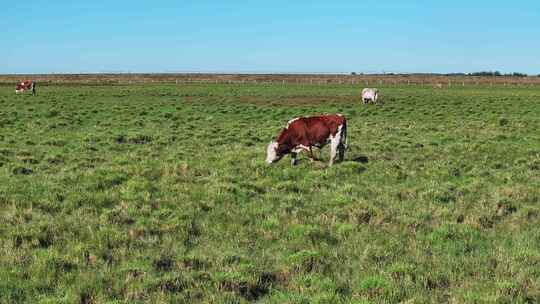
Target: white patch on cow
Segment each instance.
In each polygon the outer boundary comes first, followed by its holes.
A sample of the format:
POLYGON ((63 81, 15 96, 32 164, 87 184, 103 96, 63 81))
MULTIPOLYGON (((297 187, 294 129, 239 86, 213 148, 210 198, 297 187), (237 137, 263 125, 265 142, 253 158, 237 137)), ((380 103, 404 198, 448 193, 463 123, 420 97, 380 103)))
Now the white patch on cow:
POLYGON ((330 161, 329 165, 332 166, 335 160, 338 155, 342 155, 344 153, 340 153, 340 149, 345 149, 345 144, 343 136, 343 125, 339 125, 338 129, 335 135, 334 136, 330 136, 330 144, 331 142, 330 151, 331 155, 330 156, 330 161))
POLYGON ((290 125, 291 124, 296 121, 300 119, 301 118, 295 118, 293 119, 289 121, 288 120, 287 127, 287 129, 290 125))
POLYGON ((299 145, 295 147, 292 152, 297 153, 299 153, 303 151, 304 150, 309 151, 309 147, 303 145, 299 145))
POLYGON ((277 155, 278 142, 274 141, 270 143, 267 148, 267 155, 266 162, 267 164, 271 164, 279 159, 277 155))

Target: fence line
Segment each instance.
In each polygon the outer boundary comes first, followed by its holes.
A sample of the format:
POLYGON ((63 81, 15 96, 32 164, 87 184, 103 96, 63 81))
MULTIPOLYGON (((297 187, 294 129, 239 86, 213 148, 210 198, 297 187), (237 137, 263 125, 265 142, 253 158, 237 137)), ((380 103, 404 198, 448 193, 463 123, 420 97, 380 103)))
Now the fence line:
MULTIPOLYGON (((216 84, 239 85, 306 85, 323 86, 327 85, 338 86, 379 86, 383 87, 394 86, 407 86, 436 87, 449 88, 461 86, 464 87, 493 87, 497 86, 510 87, 531 87, 540 86, 540 82, 490 82, 468 81, 452 81, 442 82, 421 80, 417 81, 405 80, 350 80, 312 79, 303 80, 299 79, 287 80, 257 80, 255 79, 246 81, 245 79, 239 80, 195 80, 191 79, 187 80, 177 79, 172 81, 160 81, 155 83, 184 85, 197 84, 216 84)), ((116 84, 129 84, 134 83, 131 81, 128 82, 119 80, 116 84)), ((137 84, 145 84, 149 81, 141 80, 137 84)))
MULTIPOLYGON (((521 82, 519 81, 495 81, 483 82, 476 80, 468 80, 454 81, 450 80, 440 81, 435 80, 385 79, 374 80, 360 79, 329 79, 303 78, 281 79, 282 80, 270 79, 261 80, 253 79, 240 79, 236 80, 226 79, 195 79, 189 78, 185 79, 178 78, 174 79, 161 80, 149 79, 136 79, 80 80, 73 81, 60 79, 35 80, 38 84, 53 85, 133 85, 156 84, 195 85, 199 84, 234 85, 246 86, 247 85, 310 85, 323 86, 327 85, 340 86, 344 85, 351 86, 380 86, 382 87, 415 86, 441 88, 450 88, 459 86, 466 87, 492 87, 496 86, 509 87, 535 87, 540 86, 540 81, 521 82)), ((13 84, 13 82, 1 81, 0 85, 8 85, 13 84)))

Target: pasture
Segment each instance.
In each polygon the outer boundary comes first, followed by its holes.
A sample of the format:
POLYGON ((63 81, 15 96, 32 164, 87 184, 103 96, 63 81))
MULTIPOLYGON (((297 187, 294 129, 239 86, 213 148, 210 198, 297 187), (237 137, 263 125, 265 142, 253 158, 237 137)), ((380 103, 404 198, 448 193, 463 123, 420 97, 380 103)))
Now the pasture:
POLYGON ((37 96, 15 95, 11 86, 0 86, 0 303, 271 303, 485 303, 530 303, 540 301, 540 89, 534 88, 476 87, 436 89, 417 86, 380 88, 384 106, 361 105, 359 85, 153 85, 113 86, 38 86, 37 96), (272 167, 264 164, 266 144, 295 116, 338 112, 347 116, 349 149, 344 162, 327 169, 328 147, 322 150, 323 163, 311 163, 301 154, 299 165, 291 168, 288 157, 272 167))

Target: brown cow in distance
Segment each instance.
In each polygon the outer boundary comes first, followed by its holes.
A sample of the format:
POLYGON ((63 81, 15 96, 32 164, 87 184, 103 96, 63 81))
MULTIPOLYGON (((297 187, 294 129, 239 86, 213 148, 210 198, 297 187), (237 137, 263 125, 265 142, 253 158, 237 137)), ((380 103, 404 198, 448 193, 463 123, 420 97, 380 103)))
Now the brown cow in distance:
POLYGON ((17 84, 15 91, 16 93, 20 93, 26 91, 26 90, 30 90, 32 91, 32 95, 35 95, 36 91, 35 90, 35 83, 32 81, 27 80, 17 84))
POLYGON ((311 159, 313 160, 313 154, 312 147, 322 148, 330 142, 331 148, 331 152, 329 165, 332 166, 336 159, 343 160, 346 148, 347 128, 346 118, 340 114, 330 114, 321 116, 303 117, 296 118, 288 122, 287 127, 283 129, 275 141, 273 141, 268 145, 266 163, 271 164, 277 162, 287 154, 291 154, 292 161, 292 165, 295 165, 297 161, 297 154, 303 150, 308 151, 311 159))

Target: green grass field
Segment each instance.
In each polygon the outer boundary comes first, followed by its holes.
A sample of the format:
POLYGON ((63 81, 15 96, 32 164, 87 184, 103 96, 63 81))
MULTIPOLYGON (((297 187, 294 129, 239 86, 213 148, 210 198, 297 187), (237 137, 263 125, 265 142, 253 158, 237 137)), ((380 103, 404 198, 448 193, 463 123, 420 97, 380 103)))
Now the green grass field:
POLYGON ((87 86, 39 87, 38 96, 14 95, 12 86, 0 88, 0 303, 290 303, 534 303, 540 301, 540 89, 511 88, 455 88, 439 90, 417 87, 382 88, 385 106, 361 105, 358 86, 317 86, 149 85, 145 86, 87 86), (302 155, 298 166, 292 168, 287 157, 274 167, 264 164, 266 144, 295 116, 339 112, 348 118, 349 149, 345 161, 327 169, 328 147, 322 150, 323 163, 311 163, 302 155))

